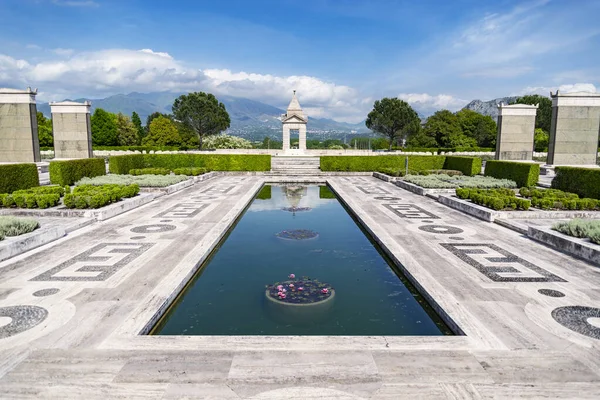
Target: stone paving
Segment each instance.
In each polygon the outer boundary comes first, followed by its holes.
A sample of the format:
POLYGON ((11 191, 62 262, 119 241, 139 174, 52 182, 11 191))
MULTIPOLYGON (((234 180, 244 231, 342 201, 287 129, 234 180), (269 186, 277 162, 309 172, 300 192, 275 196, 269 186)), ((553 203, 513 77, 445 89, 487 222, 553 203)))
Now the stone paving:
POLYGON ((539 244, 507 228, 480 220, 372 177, 293 177, 301 181, 325 180, 393 259, 459 335, 423 337, 382 337, 144 336, 262 186, 275 177, 256 176, 218 176, 152 202, 120 216, 78 230, 64 238, 0 264, 0 398, 51 398, 72 399, 116 398, 279 399, 288 397, 342 399, 385 399, 600 398, 600 269, 539 244))

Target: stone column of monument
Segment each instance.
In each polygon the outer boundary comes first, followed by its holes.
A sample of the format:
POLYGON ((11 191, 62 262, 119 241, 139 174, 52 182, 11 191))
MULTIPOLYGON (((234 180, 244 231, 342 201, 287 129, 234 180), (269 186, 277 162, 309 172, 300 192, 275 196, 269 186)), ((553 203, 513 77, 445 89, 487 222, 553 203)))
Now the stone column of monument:
POLYGON ((296 96, 296 91, 294 90, 293 97, 287 109, 287 113, 282 115, 283 135, 282 139, 283 141, 283 150, 287 152, 290 148, 290 130, 299 130, 299 150, 302 151, 306 150, 306 129, 308 120, 308 116, 305 116, 296 96))
POLYGON ((552 165, 585 165, 596 166, 598 143, 600 132, 600 93, 579 92, 575 93, 561 93, 557 92, 554 96, 551 92, 552 102, 552 115, 548 157, 547 164, 552 165))
POLYGON ((11 89, 0 89, 0 162, 37 162, 41 161, 37 124, 37 111, 35 98, 37 91, 27 87, 26 91, 11 89))
POLYGON ((534 148, 534 137, 536 114, 539 105, 514 104, 510 105, 499 104, 498 107, 499 112, 495 160, 532 160, 534 148))
POLYGON ((90 102, 79 103, 67 101, 60 102, 50 103, 52 118, 54 140, 55 158, 59 159, 80 158, 93 158, 90 115, 90 102))

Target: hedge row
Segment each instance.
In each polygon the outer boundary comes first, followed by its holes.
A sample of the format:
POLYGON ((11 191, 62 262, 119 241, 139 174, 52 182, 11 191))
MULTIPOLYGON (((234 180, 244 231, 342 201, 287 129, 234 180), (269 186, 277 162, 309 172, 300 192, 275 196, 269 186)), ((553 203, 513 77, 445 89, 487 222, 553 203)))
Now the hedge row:
POLYGON ((453 156, 447 156, 444 165, 444 169, 451 170, 456 170, 460 171, 465 175, 469 176, 480 175, 482 167, 482 162, 481 158, 475 157, 453 156))
POLYGON ((485 172, 485 176, 491 176, 496 178, 507 179, 515 181, 518 187, 528 187, 536 185, 539 179, 540 167, 538 163, 524 163, 509 161, 490 160, 486 162, 485 172))
POLYGON ((37 167, 34 163, 29 164, 10 164, 0 165, 0 193, 11 193, 17 190, 39 186, 39 179, 37 167))
POLYGON ((533 187, 531 188, 521 188, 519 192, 521 196, 531 198, 531 202, 534 207, 546 210, 550 209, 565 210, 596 210, 600 208, 600 200, 596 199, 586 198, 580 199, 576 193, 565 192, 557 189, 537 189, 533 187))
POLYGON ((563 191, 575 193, 582 197, 600 199, 600 169, 569 167, 556 167, 555 169, 556 175, 551 184, 552 188, 563 190, 563 191))
POLYGON ((408 152, 431 152, 439 154, 443 152, 447 153, 450 152, 494 152, 495 148, 466 147, 444 148, 426 148, 410 147, 405 148, 399 148, 400 150, 408 152))
POLYGON ((129 175, 137 176, 142 175, 169 175, 171 171, 169 170, 171 169, 161 168, 141 168, 139 169, 132 169, 129 171, 129 175))
POLYGON ((513 210, 519 209, 524 210, 528 210, 531 205, 531 201, 526 199, 517 198, 514 192, 510 189, 503 188, 495 189, 480 189, 456 188, 456 195, 462 199, 469 199, 474 203, 496 210, 512 209, 513 210))
POLYGON ((49 166, 50 182, 56 184, 63 186, 68 185, 72 185, 84 177, 92 177, 106 175, 105 162, 103 158, 91 158, 89 159, 83 159, 59 161, 51 161, 49 166))
POLYGON ((446 156, 396 155, 382 155, 380 156, 320 156, 320 167, 322 171, 341 171, 362 172, 379 171, 383 168, 392 168, 405 171, 405 161, 408 157, 408 170, 419 171, 441 169, 444 167, 446 156))
POLYGON ((38 208, 43 209, 56 206, 58 205, 61 197, 70 192, 70 187, 52 186, 40 186, 33 188, 15 191, 11 194, 0 194, 0 207, 4 207, 8 208, 12 207, 25 208, 38 208))
POLYGON ((111 184, 99 186, 87 185, 76 186, 71 194, 66 194, 64 198, 64 203, 67 208, 75 208, 79 209, 92 208, 99 208, 122 199, 132 197, 139 193, 139 186, 134 184, 130 185, 124 185, 111 184))
POLYGON ((109 159, 109 169, 111 173, 120 174, 127 174, 131 169, 154 168, 162 168, 171 169, 196 167, 205 168, 210 171, 269 171, 271 168, 271 155, 240 155, 218 154, 136 154, 134 155, 112 156, 109 159))

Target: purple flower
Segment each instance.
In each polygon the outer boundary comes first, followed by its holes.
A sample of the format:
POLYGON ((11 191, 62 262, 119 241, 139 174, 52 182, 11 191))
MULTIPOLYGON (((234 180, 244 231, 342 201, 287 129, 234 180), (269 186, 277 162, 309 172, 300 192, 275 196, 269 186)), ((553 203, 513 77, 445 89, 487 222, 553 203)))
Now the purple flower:
POLYGON ((295 279, 295 273, 294 275, 293 273, 289 275, 289 279, 295 279))

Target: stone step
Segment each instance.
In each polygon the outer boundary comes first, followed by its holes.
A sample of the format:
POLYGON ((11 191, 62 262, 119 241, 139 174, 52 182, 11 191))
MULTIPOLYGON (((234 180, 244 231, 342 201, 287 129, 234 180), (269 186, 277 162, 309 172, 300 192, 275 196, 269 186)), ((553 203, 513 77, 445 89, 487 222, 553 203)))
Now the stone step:
POLYGON ((319 165, 295 165, 292 164, 288 165, 271 165, 272 169, 319 169, 319 165))

